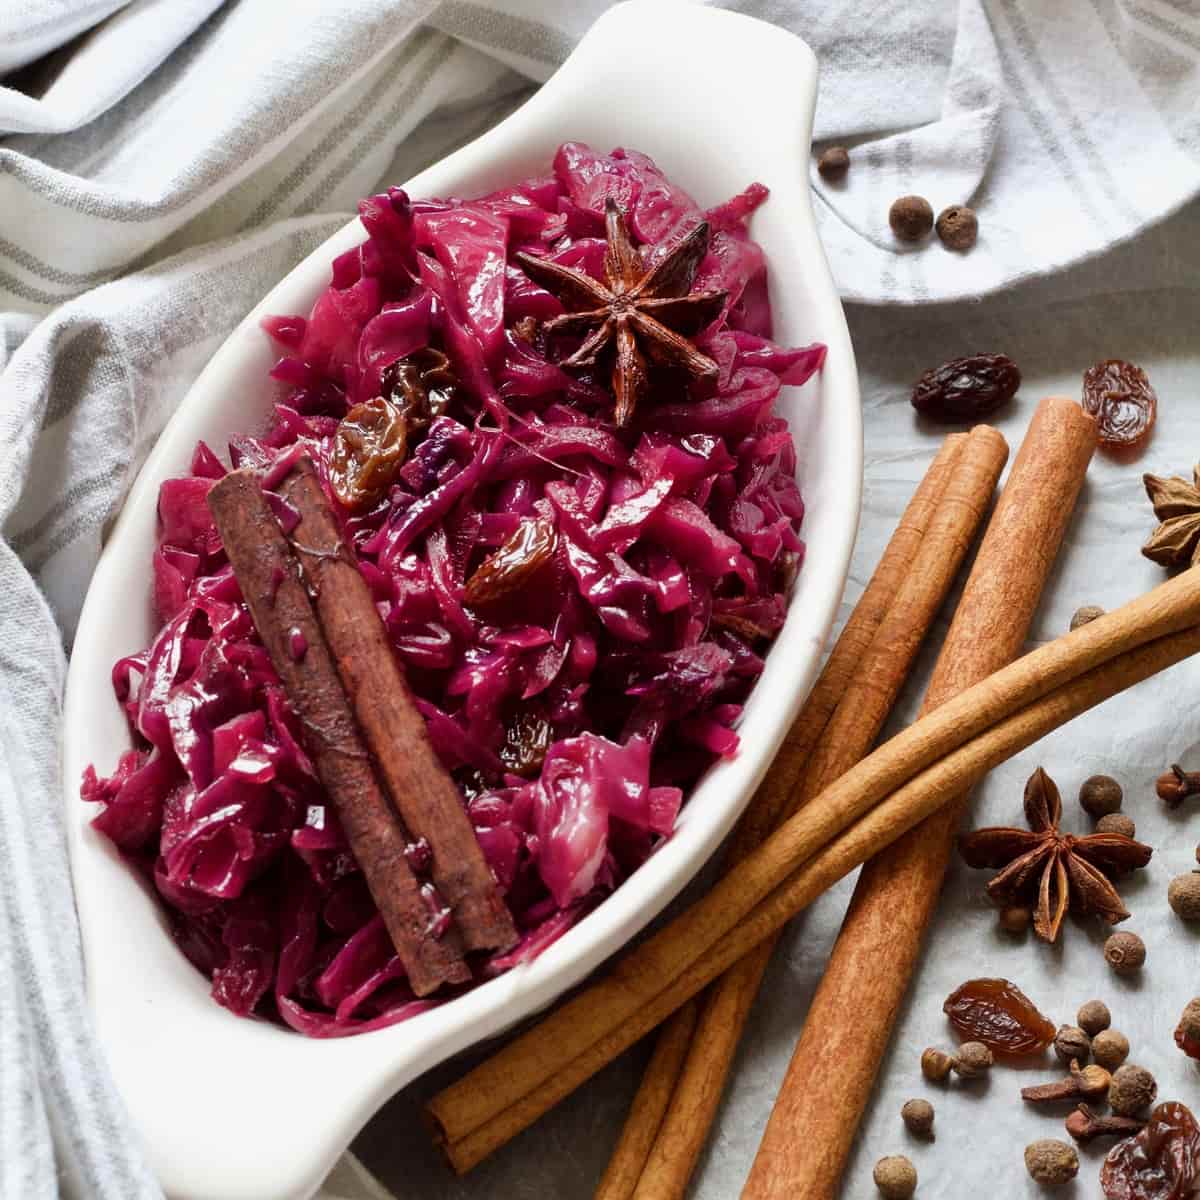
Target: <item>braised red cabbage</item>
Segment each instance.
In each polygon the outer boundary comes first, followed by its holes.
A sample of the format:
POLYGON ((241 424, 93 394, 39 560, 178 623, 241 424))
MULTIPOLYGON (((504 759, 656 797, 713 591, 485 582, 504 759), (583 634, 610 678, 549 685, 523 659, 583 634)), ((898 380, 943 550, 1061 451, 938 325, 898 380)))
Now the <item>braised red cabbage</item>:
MULTIPOLYGON (((326 481, 332 438, 349 407, 381 393, 391 364, 430 345, 447 353, 459 384, 454 403, 429 423, 384 501, 343 519, 439 756, 458 781, 480 842, 523 936, 516 949, 474 964, 479 981, 535 956, 592 909, 670 836, 683 797, 716 758, 737 753, 736 722, 786 612, 787 595, 804 556, 794 443, 774 405, 782 384, 803 384, 824 362, 821 345, 789 349, 773 344, 764 255, 745 225, 767 194, 760 184, 706 213, 642 154, 564 144, 549 174, 474 200, 415 201, 394 188, 359 205, 367 239, 332 263, 331 282, 308 314, 264 322, 284 353, 272 372, 278 393, 267 429, 231 440, 231 462, 268 468, 286 454, 311 454, 326 481), (718 383, 704 392, 663 382, 626 430, 611 424, 612 394, 604 373, 564 373, 528 328, 563 309, 512 262, 525 249, 601 276, 604 202, 611 195, 621 205, 649 263, 706 217, 713 236, 693 287, 728 291, 724 311, 698 342, 721 365, 718 383), (463 599, 472 570, 531 517, 553 523, 557 547, 535 585, 476 612, 463 599), (543 740, 531 760, 531 729, 543 740)), ((236 1013, 274 1018, 309 1036, 337 1036, 392 1024, 431 1006, 415 998, 304 747, 303 734, 253 628, 204 501, 225 467, 202 443, 188 475, 161 486, 159 544, 149 568, 160 630, 147 650, 118 661, 111 677, 135 740, 107 779, 88 769, 81 794, 102 807, 94 822, 158 890, 181 951, 211 980, 214 999, 236 1013)))

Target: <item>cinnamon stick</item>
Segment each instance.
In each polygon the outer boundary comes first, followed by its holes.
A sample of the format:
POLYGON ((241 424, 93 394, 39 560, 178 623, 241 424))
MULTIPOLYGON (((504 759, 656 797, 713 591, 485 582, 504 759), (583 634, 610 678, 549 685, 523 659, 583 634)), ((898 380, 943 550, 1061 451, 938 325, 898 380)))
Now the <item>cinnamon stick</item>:
MULTIPOLYGON (((792 811, 855 763, 869 750, 903 685, 920 644, 942 604, 985 512, 1007 455, 1005 440, 996 431, 981 425, 964 441, 946 445, 955 462, 922 522, 928 527, 918 550, 910 558, 889 605, 812 754, 786 806, 792 811)), ((777 940, 769 937, 713 985, 705 997, 688 1057, 633 1195, 641 1200, 682 1196, 712 1124, 741 1035, 777 940)))
MULTIPOLYGON (((749 1176, 744 1195, 755 1198, 802 1196, 833 1200, 936 903, 965 802, 965 795, 895 844, 863 870, 838 939, 822 977, 749 1176)), ((926 713, 1012 659, 1023 643, 1073 509, 1097 440, 1094 423, 1073 400, 1048 398, 1037 409, 987 531, 932 676, 922 710, 926 713)))
MULTIPOLYGON (((481 1079, 474 1072, 436 1097, 430 1113, 450 1164, 461 1174, 501 1147, 652 1029, 756 945, 854 869, 972 784, 990 769, 1103 700, 1200 651, 1200 626, 1195 625, 1118 652, 971 738, 917 775, 838 837, 744 913, 739 910, 736 923, 694 956, 661 989, 645 983, 641 995, 634 995, 634 976, 611 974, 562 1009, 478 1068, 488 1086, 494 1082, 497 1059, 522 1076, 507 1088, 503 1106, 478 1102, 481 1079), (570 1008, 572 1017, 591 1022, 588 1032, 564 1044, 556 1018, 570 1008), (621 1020, 597 1019, 594 1006, 610 1003, 621 1005, 621 1020), (462 1132, 457 1139, 447 1139, 446 1117, 462 1132), (545 1030, 553 1023, 555 1042, 548 1041, 545 1030), (584 1048, 571 1058, 575 1044, 584 1048)), ((927 717, 910 728, 931 736, 930 747, 942 744, 942 731, 927 717)), ((882 763, 884 746, 859 766, 865 771, 882 763)), ((1191 618, 1200 622, 1200 595, 1191 618)))
POLYGON ((637 1186, 642 1167, 656 1139, 662 1119, 684 1063, 696 1022, 699 1004, 693 999, 677 1009, 659 1031, 654 1049, 616 1147, 592 1200, 627 1200, 637 1186))
POLYGON ((286 535, 307 579, 316 610, 346 692, 385 785, 411 837, 425 839, 432 853, 431 874, 439 893, 450 909, 466 950, 505 950, 517 942, 518 932, 478 842, 455 783, 436 756, 378 614, 372 594, 355 561, 352 548, 345 542, 311 461, 301 457, 279 486, 279 495, 299 513, 299 522, 286 535))
MULTIPOLYGON (((793 805, 793 797, 807 760, 860 664, 862 658, 908 572, 965 441, 966 434, 949 434, 910 500, 870 580, 851 613, 811 691, 733 835, 727 857, 727 866, 733 866, 759 845, 793 805)), ((633 1195, 674 1096, 681 1094, 677 1085, 697 1019, 697 1006, 689 1003, 671 1017, 658 1038, 680 1046, 677 1057, 661 1063, 657 1051, 647 1067, 617 1145, 594 1200, 626 1200, 633 1195)), ((714 1078, 705 1092, 714 1111, 724 1081, 714 1078)), ((701 1000, 706 1010, 712 1006, 712 991, 701 1000)), ((714 1013, 707 1025, 726 1015, 714 1013)), ((713 1055, 720 1062, 721 1048, 714 1048, 713 1055)))
POLYGON ((906 508, 868 584, 847 621, 811 691, 731 839, 729 857, 731 864, 741 860, 766 838, 792 806, 792 798, 810 756, 851 681, 911 567, 966 442, 967 434, 951 434, 946 438, 906 508))
MULTIPOLYGON (((569 1077, 582 1081, 570 1064, 603 1041, 608 1046, 621 1042, 620 1027, 636 1028, 638 1012, 687 971, 706 982, 735 959, 710 972, 697 963, 733 927, 750 922, 754 908, 815 855, 880 802, 916 776, 991 729, 1057 689, 1074 698, 1067 685, 1085 675, 1095 684, 1073 712, 1051 706, 1025 742, 1006 733, 998 743, 1009 754, 1113 692, 1104 690, 1114 677, 1121 688, 1123 661, 1095 675, 1097 669, 1132 650, 1200 623, 1200 572, 1185 572, 1149 593, 1036 650, 953 699, 890 739, 788 820, 765 843, 701 899, 623 958, 603 977, 430 1101, 429 1114, 454 1160, 470 1163, 471 1154, 455 1155, 458 1144, 503 1113, 499 1144, 546 1110, 569 1077)), ((902 821, 881 827, 875 850, 903 832, 902 821)), ((900 806, 901 816, 920 805, 910 795, 900 806)), ((1189 652, 1186 645, 1167 647, 1180 655, 1189 652)), ((742 944, 743 953, 761 938, 742 944)))
POLYGON ((453 929, 439 939, 431 931, 431 914, 405 856, 406 839, 380 787, 338 677, 333 659, 285 538, 254 474, 242 469, 226 476, 209 491, 208 505, 256 627, 300 719, 317 774, 330 797, 407 974, 410 986, 417 995, 428 995, 444 983, 464 983, 472 977, 453 929))

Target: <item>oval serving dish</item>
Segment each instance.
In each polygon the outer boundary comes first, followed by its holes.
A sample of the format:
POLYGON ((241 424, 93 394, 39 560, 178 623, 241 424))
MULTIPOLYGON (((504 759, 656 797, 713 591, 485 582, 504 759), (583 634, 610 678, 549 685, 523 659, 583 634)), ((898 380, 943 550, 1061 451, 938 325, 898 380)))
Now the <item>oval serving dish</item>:
POLYGON ((403 185, 412 197, 479 194, 545 169, 562 140, 583 140, 605 150, 622 144, 649 154, 703 205, 713 204, 758 179, 772 192, 750 228, 766 251, 777 338, 786 345, 821 340, 829 346, 825 370, 802 388, 785 388, 777 406, 796 436, 808 550, 787 617, 743 714, 740 753, 712 768, 686 801, 673 837, 588 917, 535 960, 400 1025, 339 1040, 311 1040, 269 1023, 238 1018, 211 1001, 208 983, 174 946, 157 903, 89 822, 94 810, 80 801, 77 782, 90 761, 107 771, 130 739, 108 679, 113 661, 146 645, 155 631, 149 565, 156 538, 156 499, 162 480, 186 472, 197 439, 221 448, 230 435, 265 424, 272 394, 267 375, 276 351, 258 323, 268 313, 306 312, 328 281, 330 261, 364 236, 355 219, 283 278, 216 353, 165 430, 132 489, 97 569, 79 624, 65 702, 64 801, 92 1012, 114 1075, 166 1191, 179 1200, 297 1200, 311 1195, 356 1133, 386 1099, 434 1065, 541 1009, 593 970, 659 913, 704 863, 741 813, 811 685, 844 582, 858 522, 862 465, 861 426, 855 367, 844 317, 814 228, 807 171, 817 72, 813 55, 799 38, 751 18, 668 0, 633 0, 602 16, 558 73, 518 112, 482 137, 403 185))

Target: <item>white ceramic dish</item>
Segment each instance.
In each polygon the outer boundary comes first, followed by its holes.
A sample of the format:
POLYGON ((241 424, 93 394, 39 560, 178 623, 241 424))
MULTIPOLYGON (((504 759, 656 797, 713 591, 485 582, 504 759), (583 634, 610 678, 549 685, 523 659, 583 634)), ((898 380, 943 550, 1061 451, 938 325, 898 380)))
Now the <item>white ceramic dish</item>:
POLYGON ((259 426, 266 416, 273 351, 257 322, 266 313, 306 312, 328 279, 330 260, 363 238, 357 221, 345 227, 284 278, 220 349, 180 406, 138 478, 101 559, 80 621, 67 688, 64 755, 67 821, 92 1010, 113 1072, 168 1194, 182 1200, 289 1200, 310 1195, 351 1139, 382 1102, 430 1067, 540 1009, 599 965, 662 909, 706 860, 737 818, 809 688, 844 582, 858 520, 861 477, 861 429, 855 367, 844 319, 815 231, 807 175, 817 65, 809 49, 792 35, 745 17, 667 0, 635 0, 602 16, 555 78, 504 124, 405 184, 412 195, 476 194, 545 169, 560 141, 577 138, 606 149, 623 144, 647 152, 705 205, 721 201, 756 178, 771 187, 771 200, 753 219, 753 232, 768 251, 778 339, 786 344, 822 340, 830 347, 824 374, 801 389, 786 389, 781 408, 791 419, 800 452, 808 555, 786 623, 744 715, 741 753, 712 771, 685 805, 675 837, 587 919, 535 961, 400 1026, 338 1041, 313 1041, 269 1024, 235 1018, 210 1000, 207 983, 174 947, 155 903, 88 821, 75 787, 86 763, 108 771, 130 739, 108 681, 113 661, 146 645, 154 633, 148 571, 156 530, 156 495, 162 479, 185 472, 197 438, 221 448, 231 433, 259 426))

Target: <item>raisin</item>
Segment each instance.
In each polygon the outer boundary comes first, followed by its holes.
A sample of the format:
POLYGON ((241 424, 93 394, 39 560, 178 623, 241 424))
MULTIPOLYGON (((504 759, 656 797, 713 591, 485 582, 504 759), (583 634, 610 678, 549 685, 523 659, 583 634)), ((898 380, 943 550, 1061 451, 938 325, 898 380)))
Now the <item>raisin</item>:
POLYGON ((977 354, 952 360, 925 372, 914 386, 911 401, 919 413, 932 419, 947 422, 971 421, 988 415, 1012 399, 1020 385, 1021 375, 1015 363, 1004 354, 977 354))
POLYGON ((1145 1128, 1135 1136, 1120 1143, 1109 1152, 1102 1166, 1100 1180, 1106 1200, 1194 1200, 1200 1193, 1200 1127, 1187 1107, 1177 1101, 1158 1104, 1145 1128))
POLYGON ((996 1053, 1009 1056, 1025 1056, 1039 1053, 1055 1039, 1056 1028, 1013 983, 1004 979, 981 978, 967 981, 952 993, 945 1002, 943 1008, 953 1026, 965 1039, 982 1042, 996 1053))
POLYGON ((523 709, 507 725, 505 742, 500 748, 499 757, 508 771, 529 778, 539 774, 551 741, 552 731, 549 722, 537 713, 523 709))
POLYGON ((338 500, 352 511, 369 507, 382 499, 403 463, 407 452, 408 426, 405 417, 395 405, 383 397, 376 397, 351 408, 339 425, 334 437, 329 466, 330 483, 338 500))
POLYGON ((442 415, 461 398, 457 377, 447 357, 443 352, 427 346, 389 364, 381 373, 381 393, 399 408, 408 422, 410 430, 423 430, 437 417, 442 415))
POLYGON ((491 790, 491 785, 484 773, 475 768, 464 768, 455 774, 454 778, 465 800, 469 802, 491 790))
POLYGON ((540 518, 524 521, 502 546, 486 558, 475 570, 467 582, 464 594, 465 603, 472 608, 481 608, 515 592, 527 584, 552 557, 557 539, 556 529, 550 521, 540 518))
POLYGON ((1096 420, 1100 443, 1111 448, 1133 449, 1146 441, 1156 420, 1157 396, 1144 371, 1134 364, 1117 359, 1109 359, 1096 364, 1085 371, 1083 378, 1083 409, 1096 420))

